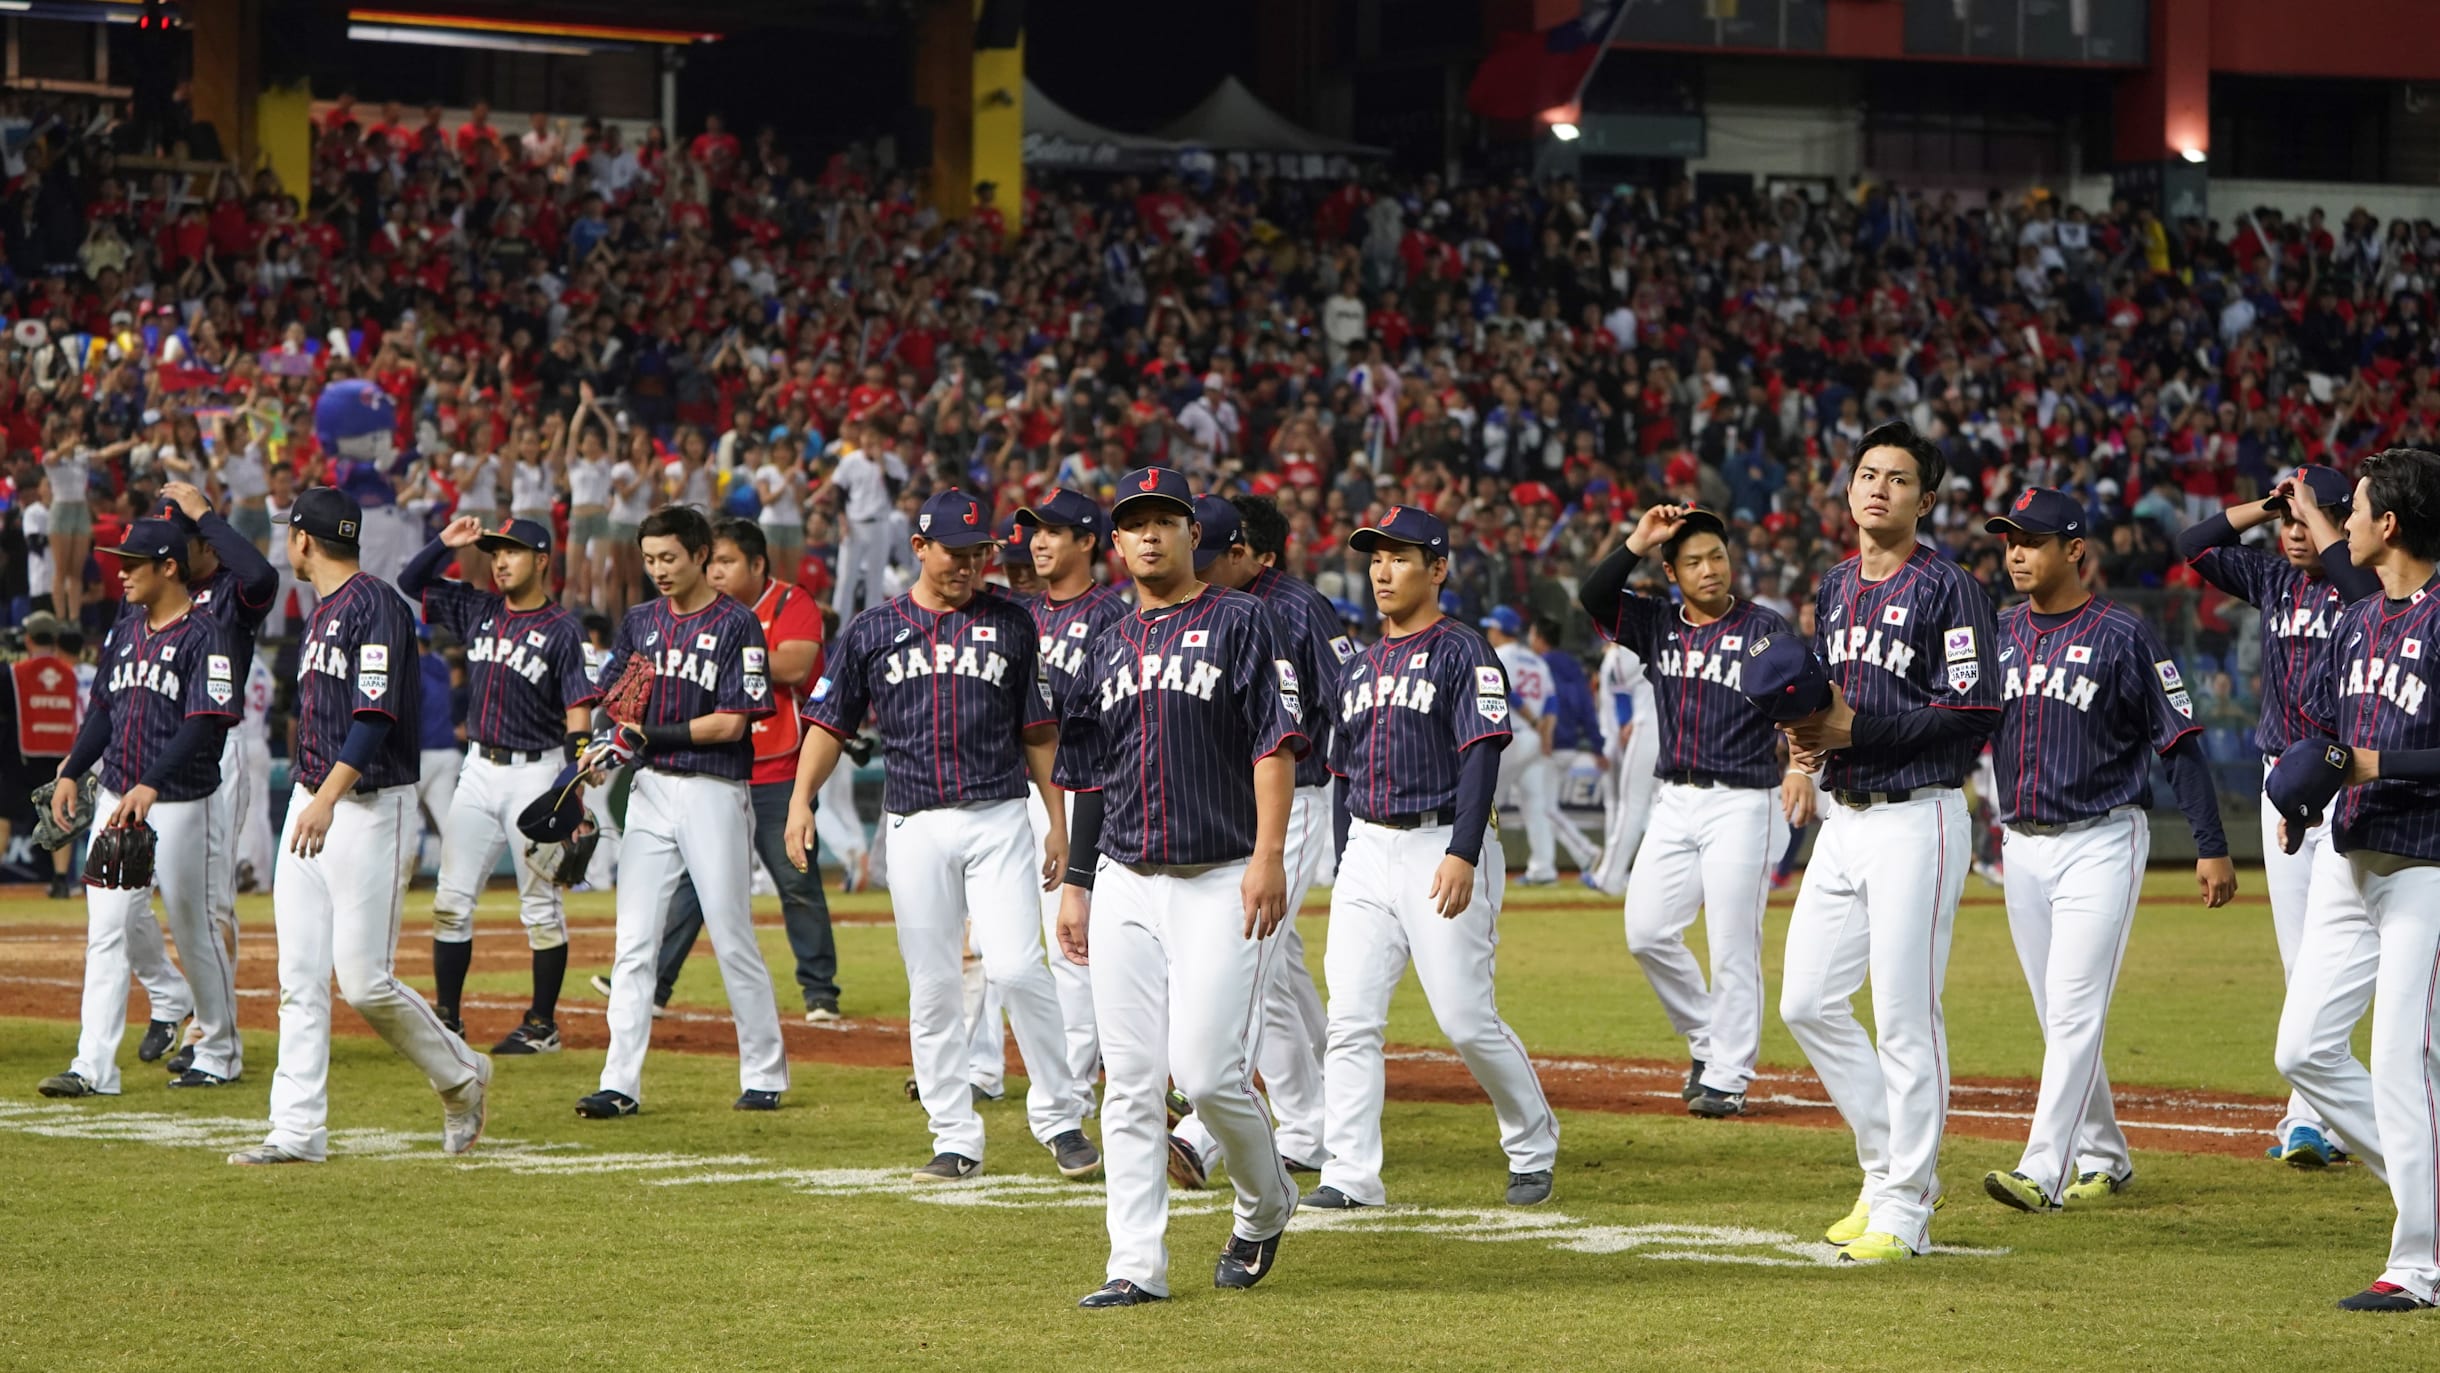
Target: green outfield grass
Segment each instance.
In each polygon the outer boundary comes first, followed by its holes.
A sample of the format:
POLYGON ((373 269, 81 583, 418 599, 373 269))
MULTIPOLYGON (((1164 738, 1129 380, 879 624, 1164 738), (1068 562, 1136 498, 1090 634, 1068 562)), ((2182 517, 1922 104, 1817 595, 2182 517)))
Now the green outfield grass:
MULTIPOLYGON (((1097 1186, 1059 1180, 1013 1102, 986 1107, 993 1153, 981 1182, 916 1200, 899 1180, 929 1149, 895 1071, 798 1062, 786 1111, 734 1114, 735 1063, 720 1057, 656 1054, 646 1115, 582 1123, 568 1109, 599 1072, 598 1052, 502 1063, 486 1143, 464 1164, 437 1156, 438 1108, 418 1078, 374 1040, 342 1036, 333 1067, 334 1161, 318 1168, 232 1170, 221 1154, 260 1135, 275 1044, 251 1034, 248 1078, 212 1094, 171 1094, 128 1053, 128 1094, 108 1102, 44 1103, 32 1085, 71 1056, 73 1025, 0 1017, 1 1367, 130 1369, 686 1367, 1096 1369, 1867 1367, 2082 1369, 2429 1366, 2438 1317, 2347 1318, 2329 1304, 2376 1276, 2391 1220, 2387 1192, 2358 1168, 2308 1176, 2256 1160, 2141 1151, 2138 1188, 2108 1205, 2043 1219, 2005 1211, 1980 1196, 1981 1172, 2013 1162, 2012 1144, 1950 1136, 1942 1160, 1951 1199, 1933 1233, 1948 1252, 1895 1269, 1837 1269, 1815 1242, 1857 1187, 1850 1142, 1836 1130, 1568 1112, 1557 1199, 1529 1214, 1498 1205, 1503 1169, 1487 1109, 1393 1103, 1386 1117, 1393 1207, 1350 1224, 1312 1217, 1289 1236, 1276 1276, 1251 1294, 1214 1294, 1207 1276, 1227 1224, 1211 1199, 1184 1201, 1172 1225, 1173 1304, 1090 1316, 1071 1304, 1100 1280, 1105 1244, 1097 1186)), ((2114 1079, 2273 1094, 2268 1058, 2279 984, 2266 906, 2200 911, 2186 873, 2156 873, 2130 951, 2110 1043, 2114 1079)), ((1618 915, 1571 888, 1519 895, 1501 946, 1502 1008, 1537 1055, 1681 1056, 1621 942, 1618 915)), ((2039 1052, 1995 889, 1974 882, 1961 918, 1947 997, 1957 1073, 2029 1076, 2039 1052)), ((850 1015, 903 1015, 904 985, 886 924, 839 931, 850 1015)), ((1439 1042, 1411 981, 1396 1003, 1393 1040, 1439 1042)), ((0 923, 59 922, 82 912, 37 900, 0 903, 0 923)), ((719 1005, 717 971, 700 950, 679 999, 719 1005)), ((522 975, 485 973, 472 990, 519 997, 522 975)), ((763 945, 788 994, 786 943, 774 928, 763 945)), ((495 892, 482 911, 487 927, 513 927, 509 903, 495 892)), ((1800 1062, 1773 1016, 1767 1060, 1800 1062)), ((839 900, 842 917, 879 915, 883 897, 839 900)), ((249 899, 249 933, 268 939, 267 908, 249 899)), ((582 897, 577 918, 606 919, 607 897, 582 897)), ((1784 904, 1768 941, 1774 992, 1784 904)), ((1307 927, 1317 974, 1326 923, 1307 927)))

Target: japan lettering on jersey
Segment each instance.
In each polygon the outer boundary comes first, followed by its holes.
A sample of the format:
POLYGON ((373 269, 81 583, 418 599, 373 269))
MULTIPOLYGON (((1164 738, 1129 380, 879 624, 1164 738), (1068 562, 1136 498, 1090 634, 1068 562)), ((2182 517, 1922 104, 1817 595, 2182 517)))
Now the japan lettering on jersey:
MULTIPOLYGON (((1998 710, 2000 701, 1994 646, 1995 616, 1990 598, 1969 573, 1929 547, 1919 544, 1894 574, 1879 582, 1864 582, 1856 556, 1842 562, 1823 575, 1816 594, 1817 648, 1850 708, 1861 716, 1903 715, 1922 708, 1998 710)), ((1824 784, 1833 790, 1890 791, 1959 786, 1981 750, 1980 740, 1966 739, 1898 756, 1850 747, 1830 754, 1823 772, 1824 784)))
POLYGON ((1104 629, 1130 612, 1126 601, 1110 587, 1097 585, 1067 602, 1054 602, 1045 594, 1021 598, 1036 624, 1038 657, 1047 696, 1055 704, 1063 700, 1084 668, 1087 644, 1104 629))
MULTIPOLYGON (((107 713, 110 735, 101 763, 102 785, 121 796, 142 782, 188 719, 202 717, 217 719, 224 728, 236 719, 236 670, 220 624, 191 612, 156 630, 149 627, 140 607, 135 614, 120 619, 105 640, 97 676, 94 709, 107 713)), ((216 735, 207 747, 157 784, 159 800, 190 801, 210 796, 219 788, 221 743, 216 735)))
POLYGON ((360 791, 412 784, 420 778, 420 742, 414 724, 420 720, 422 682, 417 660, 415 618, 409 604, 388 584, 360 571, 315 607, 302 636, 298 673, 295 778, 307 791, 318 789, 340 757, 357 715, 384 717, 393 723, 355 786, 360 791))
POLYGON ((1256 819, 1252 764, 1285 746, 1299 755, 1309 746, 1300 729, 1303 686, 1268 608, 1254 597, 1213 585, 1179 605, 1127 614, 1088 642, 1086 667, 1062 702, 1056 778, 1062 788, 1105 793, 1102 853, 1119 863, 1192 866, 1244 860, 1253 853, 1256 819))
POLYGON ((1311 586, 1271 568, 1263 568, 1245 590, 1265 603, 1277 622, 1289 660, 1294 664, 1303 687, 1304 712, 1300 724, 1310 746, 1297 763, 1296 786, 1319 787, 1330 781, 1328 734, 1332 699, 1343 664, 1352 658, 1356 649, 1329 600, 1311 586))
POLYGON ((2000 821, 2063 824, 2098 817, 2125 805, 2151 806, 2149 753, 2164 754, 2183 736, 2196 731, 2191 697, 2177 665, 2146 624, 2113 602, 2095 597, 2060 624, 2042 630, 2028 604, 2013 606, 1998 619, 2004 717, 1994 750, 2000 821))
POLYGON ((2191 567, 2213 586, 2258 608, 2267 640, 2263 648, 2261 700, 2255 743, 2267 755, 2277 755, 2298 738, 2315 731, 2303 708, 2310 684, 2328 670, 2331 632, 2346 604, 2343 595, 2328 578, 2310 577, 2276 553, 2245 547, 2213 547, 2193 560, 2191 567))
POLYGON ((1629 594, 1621 598, 1617 624, 1599 627, 1644 661, 1661 727, 1656 770, 1661 776, 1689 772, 1737 787, 1777 787, 1782 776, 1776 728, 1741 690, 1745 648, 1767 635, 1791 632, 1784 618, 1766 608, 1738 600, 1719 620, 1698 627, 1687 620, 1681 607, 1660 598, 1629 594))
POLYGON ((1512 736, 1510 689, 1498 655, 1478 633, 1445 616, 1411 636, 1383 640, 1355 651, 1341 673, 1332 730, 1331 768, 1345 779, 1350 812, 1375 822, 1455 807, 1462 751, 1479 741, 1502 749, 1512 736))
MULTIPOLYGON (((2402 603, 2373 595, 2346 608, 2332 629, 2331 661, 2306 709, 2311 719, 2329 721, 2332 735, 2347 746, 2385 752, 2440 748, 2440 671, 2440 576, 2402 603)), ((2331 815, 2332 841, 2340 852, 2366 851, 2440 861, 2440 786, 2386 777, 2343 791, 2331 815)))
POLYGON ((531 611, 513 611, 501 594, 481 592, 461 582, 443 580, 427 585, 422 599, 425 622, 450 629, 464 643, 467 668, 466 736, 477 744, 523 752, 558 751, 564 743, 567 709, 595 701, 599 694, 585 671, 583 625, 573 613, 549 601, 531 611))
POLYGON ((905 593, 859 614, 840 635, 802 708, 807 722, 845 739, 860 731, 868 711, 876 718, 883 747, 885 812, 902 816, 942 807, 1022 797, 1030 784, 1021 735, 1057 719, 1041 687, 1035 622, 1029 612, 995 589, 985 587, 959 607, 935 614, 905 593))
MULTIPOLYGON (((602 682, 617 682, 630 656, 646 658, 655 669, 653 688, 639 724, 677 724, 712 714, 734 714, 755 718, 773 709, 765 640, 752 610, 731 598, 715 594, 705 608, 679 615, 663 597, 630 609, 621 624, 601 675, 602 682)), ((751 738, 744 734, 729 743, 646 747, 637 757, 641 765, 668 772, 706 775, 741 781, 749 780, 753 762, 751 738)))

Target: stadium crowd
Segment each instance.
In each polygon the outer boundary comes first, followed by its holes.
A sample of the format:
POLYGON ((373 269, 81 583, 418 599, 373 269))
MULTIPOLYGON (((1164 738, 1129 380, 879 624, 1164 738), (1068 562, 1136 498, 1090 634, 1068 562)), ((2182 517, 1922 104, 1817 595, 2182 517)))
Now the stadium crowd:
POLYGON ((1570 647, 1590 648, 1572 580, 1647 502, 1696 500, 1731 517, 1748 595, 1796 616, 1818 573, 1849 551, 1841 465, 1867 427, 1905 417, 1947 451, 1951 474, 1933 519, 1941 543, 2002 596, 2007 582, 1982 521, 2027 483, 2062 487, 2087 503, 2105 549, 2091 575, 2148 612, 2188 663, 2220 762, 2247 759, 2254 618, 2176 564, 2174 532, 2310 459, 2340 466, 2389 445, 2440 446, 2440 350, 2431 331, 2435 225, 2247 210, 2227 222, 2166 224, 2146 205, 2064 206, 2049 194, 1964 196, 1865 183, 1829 199, 1697 197, 1688 185, 1606 192, 1518 175, 1471 184, 1377 174, 1318 184, 1249 175, 1110 177, 1026 187, 1019 234, 988 184, 968 219, 947 221, 859 147, 799 163, 769 128, 743 139, 715 117, 687 138, 535 115, 523 129, 343 100, 317 117, 310 182, 120 172, 102 119, 67 97, 14 96, 9 110, 0 357, 0 603, 10 624, 43 607, 96 642, 119 591, 102 546, 171 479, 198 482, 258 541, 300 487, 333 480, 431 530, 454 514, 534 516, 562 532, 569 603, 614 615, 641 593, 633 527, 666 500, 759 520, 783 577, 850 611, 879 592, 841 552, 850 522, 879 531, 884 556, 904 558, 904 520, 939 485, 975 490, 1004 518, 1059 485, 1107 498, 1121 471, 1163 461, 1221 489, 1274 495, 1291 520, 1290 563, 1363 623, 1369 589, 1341 535, 1389 505, 1428 506, 1458 534, 1450 592, 1469 622, 1502 605, 1562 622, 1570 647), (393 458, 344 462, 316 439, 316 400, 341 381, 368 381, 394 404, 393 458))

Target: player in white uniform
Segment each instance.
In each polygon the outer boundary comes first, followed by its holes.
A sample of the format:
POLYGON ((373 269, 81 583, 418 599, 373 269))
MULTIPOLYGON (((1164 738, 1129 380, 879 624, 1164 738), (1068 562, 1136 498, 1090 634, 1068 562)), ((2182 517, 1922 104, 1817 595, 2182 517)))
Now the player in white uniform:
POLYGON ((267 715, 274 699, 275 685, 271 671, 258 652, 246 655, 243 692, 244 712, 239 724, 240 783, 237 795, 236 835, 239 890, 250 892, 265 886, 275 864, 269 788, 272 764, 268 738, 267 715))
MULTIPOLYGON (((1498 799, 1501 804, 1513 804, 1519 810, 1526 831, 1528 855, 1520 886, 1550 885, 1556 882, 1556 833, 1550 818, 1556 782, 1548 758, 1554 723, 1550 716, 1551 686, 1545 662, 1521 639, 1526 627, 1521 616, 1509 606, 1498 606, 1481 622, 1507 676, 1515 735, 1500 756, 1498 799)), ((1504 864, 1504 854, 1492 858, 1504 864)))
POLYGON ((863 447, 849 447, 843 451, 834 470, 814 495, 817 500, 823 489, 836 488, 841 495, 840 542, 834 608, 843 626, 866 606, 885 600, 883 574, 893 551, 888 528, 891 499, 885 472, 875 453, 863 447))
POLYGON ((1601 849, 1567 811, 1565 800, 1576 793, 1580 780, 1600 784, 1599 755, 1588 755, 1586 746, 1596 743, 1598 707, 1588 717, 1579 710, 1572 715, 1567 695, 1573 689, 1588 701, 1593 691, 1580 662, 1569 655, 1561 643, 1562 630, 1556 621, 1543 616, 1530 625, 1527 646, 1543 663, 1551 694, 1547 713, 1552 721, 1552 735, 1545 765, 1547 778, 1544 814, 1558 847, 1565 850, 1586 886, 1598 862, 1601 849))
POLYGON ((1594 887, 1610 895, 1623 895, 1649 818, 1657 781, 1658 733, 1655 723, 1655 698, 1643 660, 1625 645, 1613 642, 1606 648, 1598 672, 1597 701, 1603 732, 1603 753, 1607 766, 1603 795, 1605 824, 1601 854, 1589 876, 1594 887))

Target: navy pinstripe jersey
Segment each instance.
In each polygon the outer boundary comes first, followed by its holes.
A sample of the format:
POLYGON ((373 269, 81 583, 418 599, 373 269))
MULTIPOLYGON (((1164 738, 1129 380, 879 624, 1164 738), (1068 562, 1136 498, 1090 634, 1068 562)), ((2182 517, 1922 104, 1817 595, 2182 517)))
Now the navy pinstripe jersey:
POLYGON ((1456 807, 1461 751, 1478 740, 1503 749, 1512 736, 1508 681, 1496 652, 1480 634, 1446 615, 1413 635, 1379 641, 1355 651, 1343 669, 1334 703, 1331 768, 1346 779, 1349 810, 1372 822, 1456 807))
POLYGON ((2001 728, 1994 746, 2000 820, 2059 825, 2100 816, 2121 806, 2153 804, 2147 749, 2163 754, 2195 726, 2191 697, 2175 663, 2149 627, 2116 603, 2095 597, 2061 623, 2044 630, 2027 603, 2013 606, 1999 616, 1999 658, 2004 702, 2001 728))
POLYGON ((420 778, 421 672, 417 662, 417 635, 412 608, 388 583, 360 571, 317 605, 305 628, 297 683, 296 780, 308 791, 317 790, 341 755, 356 716, 369 715, 389 719, 392 726, 356 786, 360 791, 412 784, 420 778))
POLYGON ((1021 734, 1056 719, 1042 688, 1034 620, 1023 607, 994 589, 984 587, 958 608, 935 614, 904 593, 859 614, 839 636, 802 709, 806 721, 845 739, 856 735, 869 709, 877 721, 883 748, 885 812, 901 816, 941 807, 1022 797, 1030 785, 1021 734))
POLYGON ((468 739, 478 744, 524 752, 561 750, 566 732, 566 710, 598 700, 600 694, 586 671, 582 623, 573 613, 549 601, 532 611, 512 611, 502 595, 478 591, 462 582, 442 580, 427 586, 422 597, 425 622, 450 629, 465 645, 468 678, 466 726, 468 739))
POLYGON ((1036 627, 1038 657, 1047 698, 1055 704, 1063 699, 1085 664, 1085 649, 1091 640, 1110 624, 1130 613, 1126 601, 1113 588, 1097 585, 1066 602, 1053 602, 1047 595, 1033 594, 1014 598, 1028 610, 1036 627))
POLYGON ((1775 726, 1741 690, 1744 648, 1765 636, 1792 632, 1783 617, 1764 607, 1737 600, 1720 620, 1696 627, 1685 619, 1682 608, 1665 599, 1629 593, 1621 597, 1617 623, 1598 628, 1642 659, 1654 694, 1660 730, 1656 770, 1659 775, 1693 772, 1735 787, 1776 787, 1783 775, 1775 726))
POLYGON ((1088 643, 1086 667, 1060 705, 1061 735, 1055 775, 1060 786, 1075 791, 1101 790, 1106 795, 1100 852, 1121 864, 1192 866, 1245 860, 1252 854, 1257 823, 1252 764, 1285 746, 1296 751, 1310 746, 1300 730, 1302 685, 1269 610, 1253 596, 1208 585, 1179 605, 1128 613, 1088 643))
POLYGON ((1343 665, 1354 655, 1354 646, 1329 600, 1312 587, 1273 568, 1263 568, 1245 590, 1266 604, 1278 625, 1289 661, 1295 666, 1303 687, 1304 712, 1299 725, 1311 745, 1296 766, 1297 787, 1322 787, 1330 782, 1328 731, 1336 688, 1343 665))
POLYGON ((197 609, 220 623, 227 649, 240 662, 255 651, 256 638, 277 597, 276 577, 271 582, 272 590, 257 603, 246 599, 244 592, 245 577, 233 565, 238 558, 250 559, 259 572, 268 563, 250 541, 230 527, 216 514, 207 513, 202 524, 202 535, 221 560, 212 575, 189 581, 189 593, 197 609))
MULTIPOLYGON (((613 684, 623 675, 628 658, 639 655, 651 662, 657 673, 640 724, 681 723, 712 714, 736 714, 755 719, 774 709, 768 673, 766 640, 752 610, 727 595, 714 595, 706 606, 690 614, 675 613, 665 596, 632 608, 621 623, 599 680, 613 684)), ((698 774, 747 781, 753 764, 750 731, 733 742, 645 748, 637 757, 639 764, 665 772, 698 774)))
MULTIPOLYGON (((2309 718, 2326 722, 2332 735, 2349 746, 2383 751, 2440 748, 2440 640, 2440 576, 2402 603, 2373 595, 2344 609, 2331 631, 2330 661, 2306 707, 2309 718)), ((2440 861, 2440 786, 2390 778, 2343 790, 2331 814, 2333 845, 2341 852, 2367 851, 2440 861)))
MULTIPOLYGON (((189 718, 201 716, 235 723, 238 676, 223 628, 212 618, 190 612, 158 630, 150 628, 140 606, 118 620, 104 641, 94 694, 94 708, 108 713, 110 734, 101 762, 102 785, 121 796, 139 784, 189 718)), ((162 801, 190 801, 212 796, 221 782, 217 742, 162 781, 157 794, 162 801)))
MULTIPOLYGON (((1929 547, 1919 544, 1894 574, 1878 583, 1862 581, 1859 558, 1851 556, 1824 574, 1816 591, 1817 647, 1849 705, 1860 716, 1901 715, 1925 708, 1997 710, 2000 704, 1994 649, 1995 617, 1991 599, 1969 573, 1929 547)), ((1981 751, 1981 741, 1963 739, 1903 756, 1880 756, 1853 747, 1831 753, 1824 769, 1824 784, 1834 790, 1883 791, 1960 785, 1981 751)))
POLYGON ((2314 731, 2303 707, 2309 683, 2328 671, 2331 630, 2346 603, 2341 592, 2327 578, 2309 577, 2278 554, 2248 547, 2221 546, 2208 549, 2190 563, 2197 573, 2217 588, 2258 608, 2267 639, 2262 656, 2261 704, 2255 743, 2266 754, 2277 755, 2298 738, 2314 731))

